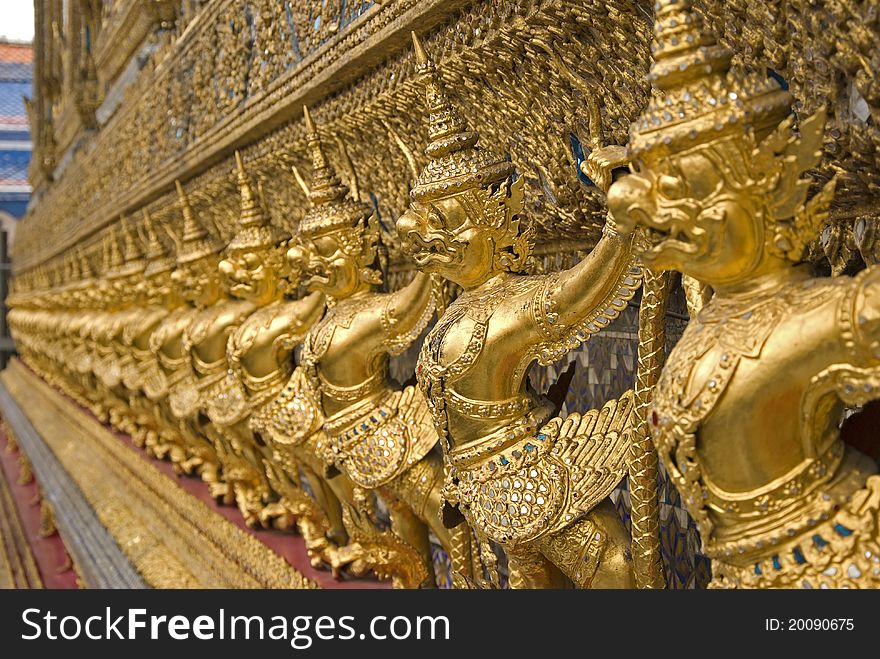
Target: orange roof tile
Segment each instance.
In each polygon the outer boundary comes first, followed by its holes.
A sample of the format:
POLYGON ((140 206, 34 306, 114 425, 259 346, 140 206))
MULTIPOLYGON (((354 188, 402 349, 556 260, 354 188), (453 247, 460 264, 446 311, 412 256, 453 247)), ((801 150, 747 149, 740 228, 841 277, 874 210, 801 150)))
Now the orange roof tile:
POLYGON ((33 60, 33 49, 31 44, 13 43, 0 41, 0 62, 9 63, 31 64, 33 60))

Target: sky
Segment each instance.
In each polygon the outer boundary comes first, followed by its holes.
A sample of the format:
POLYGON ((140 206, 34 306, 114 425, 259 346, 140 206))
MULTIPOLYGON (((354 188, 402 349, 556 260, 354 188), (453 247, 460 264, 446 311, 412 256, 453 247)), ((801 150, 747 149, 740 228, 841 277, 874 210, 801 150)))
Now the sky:
POLYGON ((34 13, 33 0, 0 0, 0 38, 4 38, 19 41, 32 41, 34 32, 34 13))

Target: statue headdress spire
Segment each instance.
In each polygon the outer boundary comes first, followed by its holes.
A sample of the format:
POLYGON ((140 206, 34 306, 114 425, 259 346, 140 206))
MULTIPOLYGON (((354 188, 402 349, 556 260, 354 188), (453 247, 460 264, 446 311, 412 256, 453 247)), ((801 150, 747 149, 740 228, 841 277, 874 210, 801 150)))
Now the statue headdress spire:
POLYGON ((138 243, 127 219, 124 216, 120 218, 121 229, 123 236, 123 254, 124 264, 119 273, 120 276, 129 275, 143 271, 146 265, 141 247, 138 243))
POLYGON ((144 232, 143 230, 144 252, 147 266, 144 272, 146 278, 158 273, 168 271, 173 269, 175 265, 175 260, 167 253, 165 248, 159 238, 148 210, 145 207, 142 211, 144 232))
POLYGON ((417 65, 417 73, 425 89, 429 121, 429 143, 424 152, 431 160, 418 177, 410 195, 417 200, 447 196, 469 188, 480 187, 502 182, 512 175, 514 168, 512 162, 476 146, 480 137, 478 133, 470 129, 465 120, 451 103, 442 85, 435 65, 428 56, 414 31, 412 35, 417 65))
POLYGON ((335 170, 325 155, 319 134, 308 107, 304 107, 304 118, 308 147, 312 163, 312 184, 308 195, 312 206, 307 212, 300 223, 299 232, 307 235, 336 228, 346 227, 351 228, 370 216, 372 212, 371 207, 352 198, 346 185, 342 183, 335 170))
POLYGON ((727 144, 732 145, 718 159, 718 167, 731 177, 749 177, 751 196, 764 206, 763 216, 769 247, 779 255, 796 262, 801 258, 805 245, 816 236, 827 215, 835 185, 833 177, 814 198, 806 201, 810 181, 802 175, 820 162, 825 115, 824 109, 801 121, 799 135, 792 135, 791 96, 773 79, 762 74, 731 68, 731 55, 704 27, 702 19, 693 10, 691 0, 656 0, 655 37, 651 46, 653 63, 648 77, 656 92, 640 118, 631 126, 629 149, 633 157, 649 163, 705 146, 727 144), (742 160, 739 166, 733 163, 737 153, 742 160))
POLYGON ((110 230, 109 237, 108 267, 105 275, 114 275, 121 269, 124 264, 124 259, 119 247, 117 235, 116 226, 112 225, 110 230))
POLYGON ((226 249, 232 251, 241 250, 248 250, 263 247, 276 245, 287 237, 272 225, 253 188, 249 177, 245 169, 240 153, 236 150, 235 155, 237 174, 237 179, 240 191, 241 203, 240 215, 238 220, 239 230, 228 245, 226 249))
POLYGON ((657 0, 654 33, 651 49, 653 61, 648 77, 656 91, 647 108, 631 129, 629 148, 634 157, 641 158, 658 157, 733 134, 741 134, 744 128, 754 130, 758 141, 775 128, 790 112, 791 97, 772 78, 731 69, 732 52, 717 43, 714 36, 705 29, 701 17, 694 12, 690 0, 657 0))
POLYGON ((183 230, 178 249, 177 258, 178 264, 191 262, 209 254, 219 253, 220 245, 210 235, 198 220, 193 211, 185 191, 179 181, 175 180, 176 187, 183 217, 183 230))
POLYGON ((81 248, 78 250, 79 254, 80 269, 81 275, 81 280, 92 280, 94 277, 94 272, 86 252, 81 248))

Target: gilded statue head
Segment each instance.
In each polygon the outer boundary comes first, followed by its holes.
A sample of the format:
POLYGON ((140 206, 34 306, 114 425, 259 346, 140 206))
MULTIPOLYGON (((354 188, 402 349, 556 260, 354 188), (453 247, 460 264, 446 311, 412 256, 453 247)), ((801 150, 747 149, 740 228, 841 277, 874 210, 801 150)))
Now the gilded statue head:
POLYGON ((100 289, 96 281, 92 264, 83 248, 78 248, 76 255, 73 257, 77 264, 74 277, 74 281, 71 286, 71 307, 78 309, 89 309, 101 306, 100 289))
POLYGON ((171 276, 172 282, 185 300, 199 307, 205 307, 211 305, 221 297, 223 290, 218 266, 219 262, 220 245, 199 222, 194 213, 184 190, 179 181, 175 181, 181 206, 184 221, 182 235, 178 244, 176 267, 171 276))
POLYGON ((179 297, 173 284, 171 277, 176 265, 175 259, 167 253, 166 248, 159 239, 152 219, 148 211, 143 209, 143 231, 142 235, 144 258, 147 264, 144 271, 145 293, 145 302, 150 305, 166 305, 177 302, 179 297))
POLYGON ((652 65, 649 78, 656 91, 648 107, 631 128, 629 148, 632 173, 614 183, 608 193, 608 206, 621 232, 644 226, 646 239, 638 248, 645 264, 658 269, 677 269, 717 288, 736 283, 801 258, 806 242, 815 236, 833 192, 833 181, 818 195, 806 203, 808 182, 800 176, 819 162, 825 113, 819 112, 801 123, 799 135, 793 136, 789 96, 774 79, 730 68, 732 55, 704 30, 701 18, 692 11, 689 0, 660 0, 657 5, 652 65))
POLYGON ((412 256, 420 270, 438 274, 467 288, 479 285, 500 272, 521 272, 532 248, 533 236, 531 228, 519 216, 523 206, 523 179, 514 180, 514 167, 511 162, 477 146, 479 134, 471 129, 450 102, 442 86, 434 64, 428 58, 414 32, 413 37, 419 76, 425 88, 430 121, 429 132, 430 142, 425 151, 431 160, 418 178, 411 192, 411 205, 397 222, 397 229, 405 251, 412 256))
POLYGON ((274 227, 270 222, 266 210, 257 198, 245 169, 240 153, 235 151, 237 174, 241 197, 241 210, 238 222, 239 230, 225 249, 224 257, 219 264, 219 269, 226 280, 231 294, 261 306, 279 298, 290 291, 289 268, 284 256, 289 236, 274 227))
POLYGON ((124 302, 126 295, 126 282, 124 277, 120 276, 124 266, 124 260, 119 245, 116 225, 112 225, 103 242, 103 254, 100 277, 98 285, 103 306, 108 309, 114 309, 124 302))
POLYGON ((288 260, 294 273, 301 273, 309 290, 322 292, 333 300, 342 300, 362 290, 368 290, 382 283, 382 273, 379 264, 379 228, 373 209, 368 205, 356 200, 339 178, 324 153, 319 136, 308 109, 304 108, 307 136, 313 167, 313 182, 309 195, 311 206, 299 224, 295 245, 287 252, 288 260))

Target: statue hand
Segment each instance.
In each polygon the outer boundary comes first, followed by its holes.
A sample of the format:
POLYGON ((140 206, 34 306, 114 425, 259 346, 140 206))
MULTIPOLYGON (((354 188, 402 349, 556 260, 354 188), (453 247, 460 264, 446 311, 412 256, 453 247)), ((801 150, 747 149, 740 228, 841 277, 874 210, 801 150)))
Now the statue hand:
POLYGON ((581 164, 581 171, 586 176, 599 188, 604 192, 607 192, 613 180, 612 174, 615 169, 624 168, 629 164, 629 157, 625 147, 616 145, 612 145, 592 150, 581 164))

